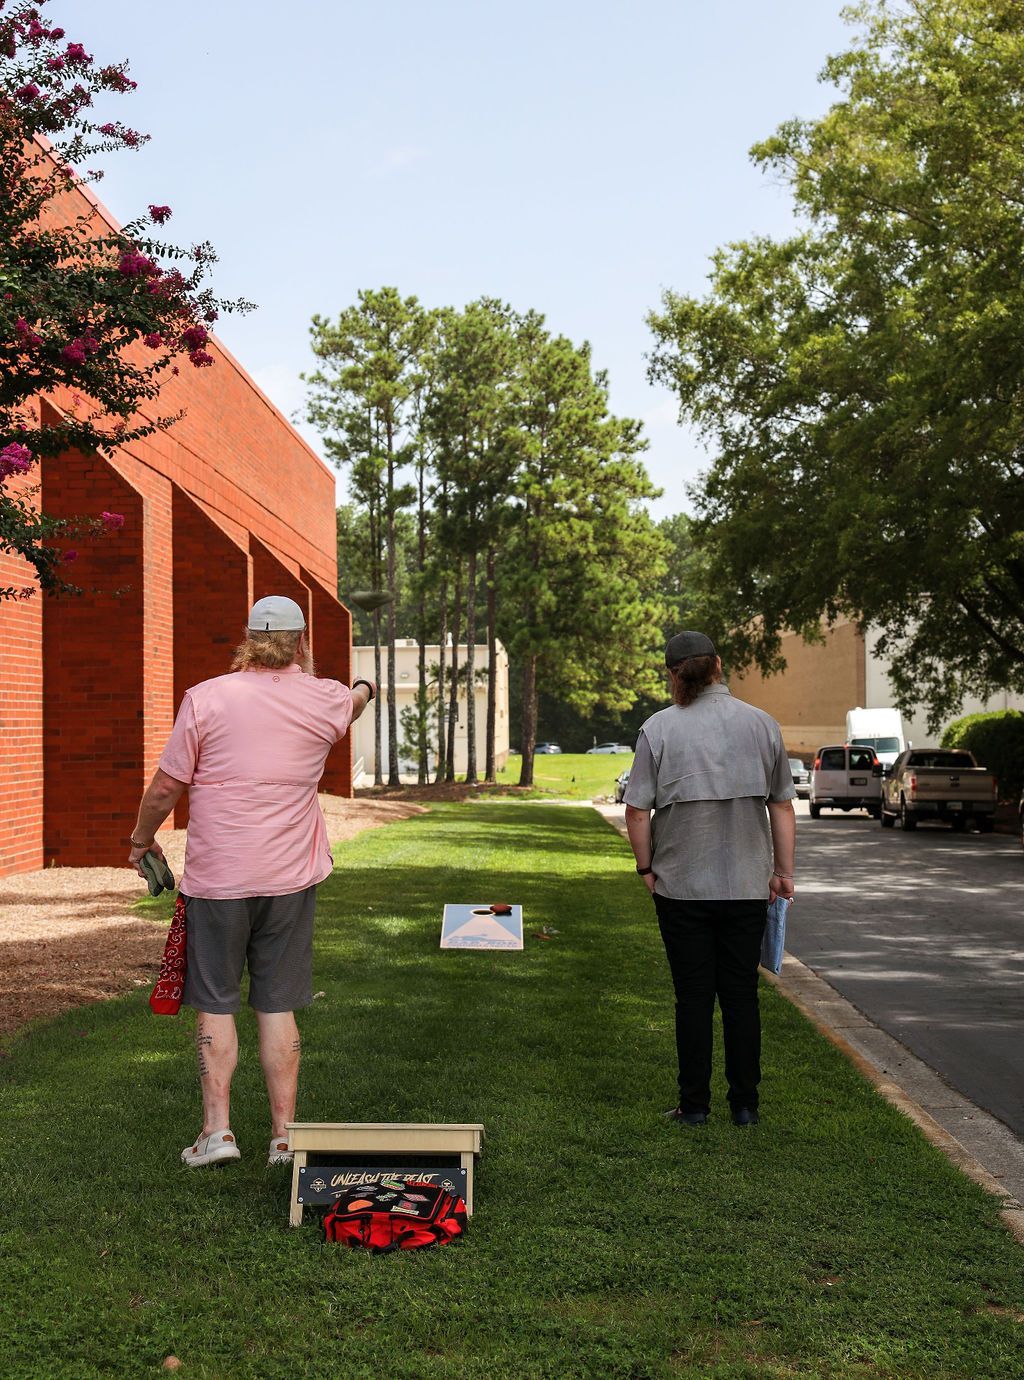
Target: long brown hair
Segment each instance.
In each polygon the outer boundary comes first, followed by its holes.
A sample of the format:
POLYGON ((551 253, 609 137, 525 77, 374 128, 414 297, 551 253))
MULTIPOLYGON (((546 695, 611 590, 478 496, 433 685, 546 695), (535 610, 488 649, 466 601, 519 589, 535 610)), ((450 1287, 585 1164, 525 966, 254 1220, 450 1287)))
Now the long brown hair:
POLYGON ((700 693, 718 679, 718 660, 716 656, 706 655, 686 658, 669 669, 672 679, 673 701, 679 706, 686 707, 693 703, 700 693))
POLYGON ((306 674, 315 675, 315 669, 304 631, 275 631, 247 630, 245 639, 236 650, 230 667, 230 671, 243 671, 257 669, 282 669, 296 662, 306 674))

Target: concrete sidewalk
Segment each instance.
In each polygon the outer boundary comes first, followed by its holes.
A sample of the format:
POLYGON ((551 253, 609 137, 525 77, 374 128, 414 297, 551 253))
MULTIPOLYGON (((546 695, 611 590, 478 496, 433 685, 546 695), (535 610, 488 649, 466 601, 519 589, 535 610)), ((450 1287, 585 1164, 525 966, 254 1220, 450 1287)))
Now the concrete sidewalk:
MULTIPOLYGON (((967 1175, 999 1199, 1002 1220, 1019 1242, 1024 1242, 1024 1144, 1005 1124, 978 1107, 946 1083, 939 1074, 875 1024, 817 973, 787 953, 780 975, 762 974, 789 1000, 800 1009, 831 1042, 841 1049, 887 1100, 912 1119, 931 1142, 967 1175)), ((600 803, 593 807, 625 838, 624 806, 600 803)))

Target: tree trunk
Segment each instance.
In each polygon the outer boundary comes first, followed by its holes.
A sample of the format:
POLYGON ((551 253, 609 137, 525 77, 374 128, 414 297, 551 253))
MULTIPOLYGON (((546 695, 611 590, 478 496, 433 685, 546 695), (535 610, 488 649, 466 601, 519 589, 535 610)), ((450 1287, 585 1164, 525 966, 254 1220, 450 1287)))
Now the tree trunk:
POLYGON ((395 580, 395 525, 393 440, 389 421, 388 430, 387 496, 387 590, 393 596, 387 607, 388 719, 389 787, 401 786, 398 740, 397 682, 395 641, 396 635, 395 580))
POLYGON ((435 784, 439 784, 445 779, 447 758, 446 731, 446 710, 445 699, 447 656, 447 630, 448 626, 447 605, 447 580, 442 580, 439 601, 440 608, 438 680, 437 695, 437 718, 438 746, 435 776, 435 784))
POLYGON ((428 759, 428 701, 426 667, 426 635, 425 566, 426 561, 425 510, 425 466, 421 457, 418 469, 418 554, 419 599, 418 604, 418 708, 417 716, 418 784, 423 785, 427 783, 429 770, 428 759))
POLYGON ((521 771, 519 783, 520 787, 532 787, 534 779, 534 751, 536 744, 537 712, 536 668, 537 654, 528 654, 524 661, 523 672, 521 771))
POLYGON ((470 550, 468 558, 467 577, 466 625, 467 647, 466 668, 467 724, 467 766, 465 784, 476 784, 478 780, 476 745, 475 659, 476 623, 476 592, 477 552, 474 544, 470 550))
POLYGON ((458 690, 459 686, 458 665, 458 653, 461 616, 461 560, 456 569, 453 617, 449 704, 447 732, 447 756, 445 780, 454 783, 455 775, 455 735, 458 716, 458 690))
POLYGON ((374 642, 374 674, 377 690, 374 701, 374 740, 375 748, 374 781, 375 786, 383 786, 382 755, 382 720, 380 687, 381 683, 381 660, 380 615, 378 609, 373 612, 374 642))
POLYGON ((487 552, 486 578, 487 584, 487 633, 488 657, 486 740, 485 783, 496 784, 496 754, 495 750, 497 673, 496 660, 496 602, 495 579, 495 555, 493 546, 489 546, 487 552))

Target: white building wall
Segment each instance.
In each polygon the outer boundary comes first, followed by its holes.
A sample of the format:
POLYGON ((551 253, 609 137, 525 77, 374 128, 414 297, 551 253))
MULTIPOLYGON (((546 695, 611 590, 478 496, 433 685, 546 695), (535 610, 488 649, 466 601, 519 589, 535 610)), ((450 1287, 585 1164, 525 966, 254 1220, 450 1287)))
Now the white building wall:
MULTIPOLYGON (((402 708, 415 705, 418 684, 418 644, 412 639, 399 639, 396 645, 396 680, 400 743, 402 708)), ((497 669, 495 745, 496 767, 505 766, 509 750, 508 656, 500 641, 496 653, 497 669)), ((480 676, 475 691, 477 770, 482 777, 486 760, 487 670, 489 659, 487 645, 477 645, 475 649, 475 670, 480 676)), ((354 765, 363 759, 363 770, 372 782, 374 775, 374 714, 372 703, 352 728, 354 765)), ((455 774, 465 774, 468 757, 467 707, 465 687, 460 687, 455 738, 455 774)), ((352 677, 374 680, 374 648, 370 646, 353 646, 352 677)), ((389 773, 387 730, 387 650, 382 647, 382 771, 386 778, 389 773)), ((440 647, 435 645, 426 647, 427 668, 440 662, 440 647)), ((436 764, 436 727, 430 736, 429 766, 432 773, 436 764)), ((399 765, 403 775, 416 777, 417 764, 403 758, 399 765)), ((466 664, 467 644, 458 647, 459 668, 466 664)), ((451 645, 446 650, 447 665, 450 671, 451 645)), ((446 672, 446 704, 448 699, 448 677, 446 672)))
MULTIPOLYGON (((863 708, 882 708, 894 705, 892 685, 888 675, 888 661, 876 651, 881 632, 871 628, 866 637, 865 680, 865 697, 863 708)), ((1024 696, 1004 691, 984 701, 972 696, 966 697, 961 710, 953 717, 957 718, 974 713, 995 711, 1010 708, 1024 710, 1024 696)), ((904 735, 908 742, 919 747, 938 745, 942 730, 937 733, 929 733, 925 713, 919 710, 914 716, 903 715, 904 735)))

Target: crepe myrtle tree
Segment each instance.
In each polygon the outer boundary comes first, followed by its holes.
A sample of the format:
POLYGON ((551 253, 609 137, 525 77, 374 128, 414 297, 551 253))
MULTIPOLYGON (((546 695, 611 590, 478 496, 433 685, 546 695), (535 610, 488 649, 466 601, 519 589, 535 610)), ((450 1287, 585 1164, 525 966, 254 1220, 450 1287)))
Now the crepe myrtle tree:
POLYGON ((183 367, 206 368, 215 362, 207 348, 210 326, 222 310, 246 310, 250 303, 218 301, 203 281, 216 256, 208 243, 185 250, 159 237, 172 208, 156 204, 122 229, 112 229, 90 203, 67 194, 103 176, 93 161, 110 151, 139 148, 148 138, 117 120, 93 113, 96 105, 136 89, 124 62, 104 64, 43 17, 48 0, 10 5, 0 0, 0 551, 22 555, 35 570, 37 585, 0 587, 0 599, 29 598, 38 587, 51 593, 76 592, 66 565, 76 554, 65 547, 68 535, 98 533, 123 523, 119 513, 85 514, 75 521, 53 519, 38 511, 33 473, 39 461, 71 449, 108 451, 171 425, 182 413, 162 413, 158 398, 163 377, 183 367), (54 424, 42 424, 37 398, 59 389, 72 400, 54 424))

